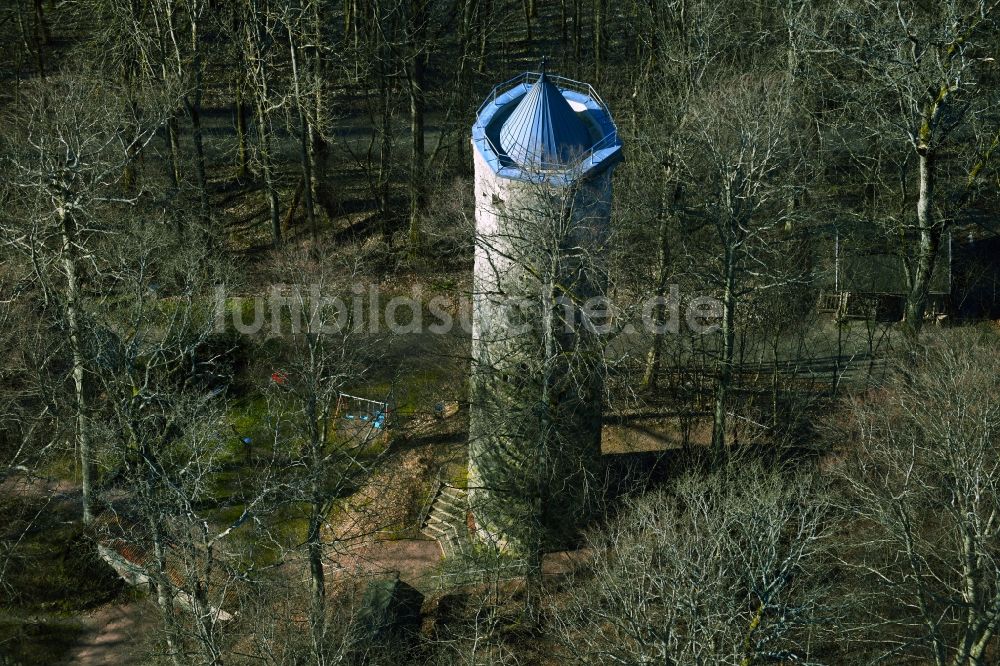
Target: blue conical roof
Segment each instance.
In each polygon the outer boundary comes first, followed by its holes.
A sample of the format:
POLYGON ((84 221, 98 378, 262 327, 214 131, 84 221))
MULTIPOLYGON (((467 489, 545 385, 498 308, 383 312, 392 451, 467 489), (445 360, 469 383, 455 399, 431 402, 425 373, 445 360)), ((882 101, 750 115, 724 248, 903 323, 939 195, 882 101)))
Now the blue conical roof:
POLYGON ((591 145, 592 139, 585 125, 557 88, 543 72, 502 126, 500 132, 501 147, 508 157, 524 169, 552 169, 567 165, 591 145))

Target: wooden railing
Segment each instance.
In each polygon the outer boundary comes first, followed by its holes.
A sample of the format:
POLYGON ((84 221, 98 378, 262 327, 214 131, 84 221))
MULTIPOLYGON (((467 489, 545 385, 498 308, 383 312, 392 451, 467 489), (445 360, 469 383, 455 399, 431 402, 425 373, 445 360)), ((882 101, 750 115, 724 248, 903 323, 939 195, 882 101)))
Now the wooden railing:
MULTIPOLYGON (((840 291, 842 292, 821 292, 817 304, 817 312, 821 314, 831 314, 837 319, 871 319, 884 322, 897 322, 903 319, 906 297, 898 293, 840 291)), ((930 293, 924 318, 936 319, 948 315, 950 301, 950 295, 946 293, 930 293)))

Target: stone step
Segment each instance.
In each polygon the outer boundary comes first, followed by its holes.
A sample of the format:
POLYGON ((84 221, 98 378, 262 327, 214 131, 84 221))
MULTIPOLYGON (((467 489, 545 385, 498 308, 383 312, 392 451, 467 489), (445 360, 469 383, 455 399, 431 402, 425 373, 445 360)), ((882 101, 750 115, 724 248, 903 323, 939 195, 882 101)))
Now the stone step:
POLYGON ((432 516, 427 519, 427 526, 434 525, 444 530, 456 531, 455 521, 449 520, 436 516, 432 516))
POLYGON ((436 538, 440 536, 453 536, 453 530, 446 524, 438 522, 429 522, 422 531, 423 532, 436 538))
POLYGON ((464 523, 466 511, 463 509, 438 503, 436 503, 432 506, 429 516, 437 516, 443 519, 447 518, 456 522, 464 523))
POLYGON ((430 530, 434 535, 434 537, 444 541, 455 542, 462 542, 464 535, 452 526, 436 525, 430 530))
POLYGON ((458 516, 464 516, 467 511, 467 504, 463 502, 455 502, 441 496, 438 501, 431 508, 439 508, 458 516))
POLYGON ((440 506, 459 515, 464 515, 470 504, 464 500, 459 500, 449 497, 446 495, 438 495, 437 501, 434 502, 434 506, 440 506))
POLYGON ((442 486, 439 494, 456 500, 465 501, 468 495, 466 490, 451 486, 442 486))
POLYGON ((444 512, 434 510, 428 518, 428 522, 430 522, 431 518, 435 518, 440 523, 458 526, 462 526, 466 524, 466 521, 458 516, 444 512))
POLYGON ((461 553, 465 552, 466 546, 470 543, 467 537, 454 534, 444 537, 443 541, 448 549, 453 552, 461 553))
POLYGON ((446 539, 442 541, 442 550, 446 557, 457 554, 461 554, 465 552, 464 544, 461 540, 453 539, 446 539))
POLYGON ((457 552, 459 553, 464 552, 464 542, 450 533, 437 530, 426 529, 423 533, 437 541, 442 550, 443 555, 446 557, 450 556, 457 552))
POLYGON ((436 541, 440 544, 448 540, 448 534, 439 530, 433 530, 429 528, 424 528, 426 529, 421 530, 424 536, 428 536, 436 541))
POLYGON ((439 522, 428 522, 428 525, 421 531, 424 533, 435 538, 443 538, 460 540, 465 536, 459 528, 452 524, 439 522))
POLYGON ((422 533, 438 541, 444 557, 448 557, 465 552, 469 544, 469 536, 466 523, 467 507, 467 492, 461 489, 442 485, 431 504, 425 523, 421 529, 422 533))

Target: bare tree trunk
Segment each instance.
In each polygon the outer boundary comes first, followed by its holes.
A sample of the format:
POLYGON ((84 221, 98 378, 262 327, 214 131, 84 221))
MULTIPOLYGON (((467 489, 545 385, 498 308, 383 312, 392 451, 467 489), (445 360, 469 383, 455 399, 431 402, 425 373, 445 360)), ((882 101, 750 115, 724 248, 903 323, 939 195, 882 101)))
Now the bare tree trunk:
POLYGON ((322 134, 314 124, 310 124, 309 148, 311 157, 313 184, 313 199, 325 212, 328 218, 332 218, 335 214, 335 199, 330 189, 329 182, 329 144, 322 134))
MULTIPOLYGON (((669 273, 669 213, 668 208, 673 204, 666 201, 666 191, 669 185, 669 174, 666 168, 661 189, 660 209, 658 213, 659 220, 657 254, 657 280, 655 293, 658 300, 654 310, 654 324, 658 327, 662 326, 666 310, 666 305, 663 301, 667 294, 667 281, 669 273)), ((653 333, 653 340, 647 354, 645 368, 640 385, 641 390, 648 390, 655 389, 660 369, 664 333, 656 329, 653 333)), ((676 190, 673 198, 677 199, 676 190)))
POLYGON ((45 18, 42 0, 33 0, 36 27, 39 44, 47 46, 51 41, 51 36, 49 28, 45 18))
POLYGON ((550 504, 549 474, 551 465, 549 451, 552 434, 553 387, 559 350, 556 338, 556 328, 558 324, 556 286, 554 281, 558 279, 559 257, 553 252, 549 259, 549 279, 543 286, 542 343, 544 356, 541 363, 542 380, 539 402, 541 416, 538 430, 536 486, 532 519, 536 527, 532 530, 527 545, 526 598, 526 609, 530 623, 537 619, 540 604, 544 532, 549 523, 545 514, 550 504))
POLYGON ((265 107, 266 91, 258 93, 256 103, 257 125, 261 170, 269 209, 272 234, 272 244, 276 247, 282 244, 282 234, 280 214, 280 205, 273 172, 271 153, 271 133, 267 126, 268 120, 265 107))
MULTIPOLYGON (((125 192, 134 192, 138 182, 138 171, 136 162, 136 158, 139 154, 139 141, 133 128, 128 128, 132 135, 128 142, 128 147, 126 151, 126 163, 123 169, 122 180, 122 187, 125 192)), ((139 116, 138 105, 132 100, 131 105, 134 119, 139 116)))
POLYGON ((411 256, 419 253, 421 241, 421 220, 424 205, 425 149, 425 133, 424 120, 425 116, 424 83, 424 56, 423 52, 426 16, 426 0, 414 0, 411 4, 411 40, 412 56, 409 60, 409 74, 408 78, 410 98, 411 132, 410 201, 409 243, 411 256))
MULTIPOLYGON (((423 213, 425 183, 423 182, 424 176, 425 149, 424 142, 424 108, 422 92, 413 92, 411 96, 411 127, 412 141, 411 164, 410 211, 409 240, 411 255, 420 252, 422 234, 421 225, 421 220, 423 213)), ((418 65, 414 69, 419 69, 423 67, 418 65)), ((422 86, 418 82, 415 87, 422 86)))
POLYGON ((238 159, 238 177, 245 180, 249 175, 249 160, 247 135, 248 131, 247 124, 247 112, 242 91, 242 84, 239 84, 236 91, 235 110, 238 147, 237 153, 238 159))
POLYGON ((25 59, 31 59, 32 50, 32 41, 29 37, 28 31, 23 14, 23 9, 18 2, 16 15, 18 26, 18 32, 22 48, 13 49, 14 81, 14 93, 15 101, 20 101, 20 86, 22 79, 22 69, 25 59))
POLYGON ((197 184, 199 191, 200 214, 203 221, 207 221, 210 216, 206 170, 203 141, 203 132, 200 118, 203 93, 203 62, 201 50, 200 26, 201 14, 204 7, 201 0, 195 0, 190 9, 190 34, 192 54, 193 80, 190 96, 185 96, 185 104, 192 126, 192 136, 195 154, 195 172, 197 184))
POLYGON ((560 0, 560 43, 563 63, 565 63, 565 53, 568 40, 568 20, 566 0, 560 0))
POLYGON ((311 234, 315 239, 316 233, 316 224, 313 195, 313 177, 312 164, 309 146, 309 138, 311 134, 310 123, 304 108, 301 94, 298 61, 294 36, 290 26, 288 26, 289 48, 296 105, 298 111, 300 130, 300 159, 303 181, 303 197, 307 221, 311 234))
MULTIPOLYGON (((187 544, 192 562, 196 562, 201 554, 204 559, 202 569, 196 573, 192 571, 190 577, 194 578, 191 597, 192 603, 192 611, 195 616, 195 630, 205 663, 214 666, 224 666, 218 639, 218 633, 216 628, 217 614, 210 603, 208 592, 213 577, 214 555, 214 547, 210 540, 207 523, 202 521, 198 528, 201 543, 191 542, 187 544)), ((194 525, 189 525, 188 530, 192 529, 194 525)))
POLYGON ((326 608, 325 575, 323 563, 323 548, 321 536, 321 528, 324 520, 319 508, 323 505, 322 499, 317 499, 310 518, 307 539, 307 549, 310 571, 310 592, 311 596, 310 617, 310 627, 312 635, 314 655, 317 664, 324 663, 324 651, 326 628, 326 608))
MULTIPOLYGON (((246 63, 245 55, 239 49, 236 58, 237 70, 233 79, 234 89, 234 110, 237 139, 237 176, 241 181, 246 179, 250 176, 247 116, 248 112, 246 108, 244 70, 246 63)), ((242 14, 238 7, 234 7, 232 14, 232 22, 231 26, 233 35, 243 35, 245 28, 242 23, 242 14)))
POLYGON ((344 43, 347 44, 355 21, 355 15, 356 3, 352 0, 344 0, 343 10, 344 18, 344 23, 343 27, 344 31, 344 43))
POLYGON ((525 37, 526 41, 529 45, 533 42, 532 27, 532 16, 530 0, 522 0, 525 22, 525 37))
MULTIPOLYGON (((127 120, 125 132, 127 138, 126 161, 123 172, 122 185, 125 192, 132 192, 136 188, 138 177, 138 171, 135 158, 139 154, 140 146, 137 127, 133 123, 137 123, 140 115, 137 96, 138 62, 136 57, 125 58, 123 65, 123 75, 129 100, 129 109, 132 117, 127 120)), ((139 25, 142 19, 138 2, 129 2, 130 19, 133 25, 139 25)), ((36 14, 41 17, 41 0, 36 0, 36 14)))
POLYGON ((935 174, 934 154, 926 147, 918 151, 919 169, 919 192, 917 206, 917 219, 919 236, 916 263, 911 275, 905 310, 904 331, 911 337, 917 337, 922 327, 933 270, 942 235, 942 226, 934 220, 932 207, 934 198, 935 174))
POLYGON ((328 145, 325 138, 327 105, 326 94, 328 81, 322 46, 323 42, 323 18, 321 14, 321 3, 315 0, 312 4, 312 47, 306 51, 306 55, 311 58, 311 67, 313 75, 314 97, 314 107, 312 120, 309 124, 309 152, 312 169, 312 181, 311 185, 313 201, 325 210, 328 217, 332 217, 334 213, 328 190, 329 170, 328 166, 329 154, 328 145))
MULTIPOLYGON (((389 48, 385 41, 385 32, 386 28, 383 24, 378 30, 377 63, 376 71, 380 120, 378 129, 379 141, 377 195, 381 227, 384 233, 389 213, 389 198, 392 140, 391 131, 390 85, 388 69, 389 48)), ((380 5, 376 10, 376 21, 381 25, 385 19, 380 5)))
POLYGON ((722 347, 718 364, 718 372, 713 410, 712 452, 716 462, 720 462, 725 454, 727 409, 728 396, 732 380, 732 376, 735 340, 734 321, 734 311, 736 306, 735 261, 736 263, 735 251, 731 243, 727 243, 725 250, 722 337, 722 347))
POLYGON ((308 345, 308 360, 305 369, 309 388, 304 408, 308 438, 306 461, 311 476, 308 489, 308 498, 311 505, 306 543, 310 572, 310 625, 313 643, 313 661, 320 665, 325 663, 326 612, 325 572, 323 558, 322 527, 328 515, 329 506, 325 499, 322 473, 324 469, 324 426, 320 425, 323 415, 328 415, 320 406, 320 387, 323 368, 320 362, 322 349, 321 342, 314 337, 308 345))
MULTIPOLYGON (((160 7, 154 4, 152 14, 156 29, 156 36, 158 47, 158 56, 161 80, 165 86, 175 77, 179 75, 169 63, 168 53, 169 49, 168 44, 176 44, 173 29, 173 8, 170 4, 164 8, 162 21, 159 13, 160 7)), ((168 174, 172 191, 177 191, 181 180, 179 134, 176 110, 172 108, 166 120, 166 137, 168 157, 168 174)))
MULTIPOLYGON (((266 130, 260 130, 265 134, 261 139, 262 174, 264 179, 269 209, 272 234, 272 244, 276 247, 282 245, 282 233, 280 215, 280 204, 274 178, 270 152, 270 136, 266 130)), ((258 109, 258 123, 266 122, 264 118, 265 113, 261 103, 258 109)))
POLYGON ((305 186, 305 179, 299 179, 293 194, 292 199, 284 214, 284 219, 282 229, 286 231, 291 227, 293 220, 298 208, 305 186))
POLYGON ((66 280, 66 302, 64 308, 67 323, 72 360, 76 417, 76 441, 79 451, 81 468, 82 518, 85 523, 90 523, 93 518, 92 496, 93 488, 93 464, 90 439, 86 413, 86 396, 84 355, 82 347, 79 306, 79 291, 76 260, 76 226, 71 213, 64 208, 59 209, 61 225, 63 264, 66 280))
POLYGON ((594 20, 593 31, 594 53, 594 72, 595 84, 600 77, 602 69, 602 63, 604 56, 604 4, 603 0, 594 0, 594 20))
MULTIPOLYGON (((656 26, 650 32, 648 51, 647 68, 652 72, 659 61, 661 48, 661 30, 656 26)), ((685 33, 686 28, 685 15, 686 3, 682 3, 678 9, 680 16, 679 26, 684 56, 688 71, 690 71, 690 46, 685 33)), ((656 0, 646 0, 647 15, 654 26, 659 25, 660 13, 656 0)), ((690 76, 686 82, 690 83, 690 76)))
POLYGON ((573 20, 574 30, 574 61, 579 72, 581 57, 582 27, 581 25, 582 17, 582 4, 583 0, 574 0, 574 16, 573 20))
POLYGON ((467 90, 467 78, 466 73, 469 68, 468 60, 470 59, 475 44, 474 33, 475 26, 474 22, 480 5, 479 0, 464 0, 463 5, 460 38, 460 50, 459 73, 457 78, 459 95, 466 94, 467 90))
POLYGON ((44 47, 50 43, 50 35, 48 26, 45 20, 41 0, 34 0, 34 34, 33 39, 39 72, 42 77, 46 76, 44 47))
POLYGON ((171 184, 174 189, 179 187, 181 180, 179 130, 178 128, 176 114, 172 114, 167 122, 167 128, 169 148, 169 167, 171 184))
POLYGON ((192 126, 192 136, 195 158, 195 174, 199 195, 200 214, 203 220, 207 220, 209 216, 208 189, 203 141, 203 133, 200 116, 201 110, 200 82, 197 86, 198 91, 193 94, 193 98, 186 104, 188 113, 192 126))
POLYGON ((309 148, 309 138, 308 121, 300 109, 300 124, 302 128, 302 135, 300 139, 300 158, 303 175, 303 197, 307 222, 312 238, 316 237, 317 231, 312 184, 313 180, 312 165, 309 148))
POLYGON ((182 666, 179 649, 176 638, 173 598, 170 588, 170 580, 166 562, 166 555, 162 535, 157 520, 151 520, 150 525, 152 536, 152 541, 157 570, 156 591, 157 603, 164 620, 166 642, 171 661, 174 666, 182 666))
MULTIPOLYGON (((800 60, 798 52, 797 31, 792 14, 792 2, 787 6, 786 23, 788 41, 786 47, 786 74, 789 90, 797 90, 800 76, 800 60)), ((788 192, 786 208, 785 232, 792 232, 794 225, 794 214, 798 205, 796 188, 791 187, 788 192)), ((794 139, 792 135, 796 133, 803 134, 798 122, 799 118, 792 107, 793 103, 793 97, 790 93, 786 98, 786 112, 790 120, 788 124, 789 138, 789 146, 793 143, 794 139)), ((808 124, 808 118, 802 119, 808 124)))
POLYGON ((490 22, 494 7, 492 0, 482 0, 482 9, 478 23, 479 33, 478 58, 477 71, 481 74, 485 72, 486 62, 486 55, 488 47, 490 22))
POLYGON ((779 412, 779 372, 778 363, 779 353, 780 331, 776 330, 771 339, 772 360, 771 393, 770 399, 771 405, 771 427, 776 432, 779 425, 778 410, 779 412))
POLYGON ((276 187, 272 151, 272 135, 270 127, 268 106, 269 102, 269 66, 265 59, 264 49, 266 25, 264 13, 257 0, 247 0, 246 8, 247 12, 245 41, 246 55, 246 64, 250 78, 249 83, 254 100, 258 146, 258 153, 269 211, 273 246, 280 246, 282 242, 282 234, 280 214, 280 203, 276 187))
MULTIPOLYGON (((27 20, 24 15, 24 8, 21 3, 17 3, 17 24, 18 30, 21 34, 21 43, 24 47, 25 56, 29 58, 34 55, 39 74, 44 77, 45 75, 45 60, 41 44, 38 43, 38 34, 37 25, 33 28, 29 28, 27 20)), ((20 67, 16 71, 20 74, 20 67)), ((20 85, 20 78, 18 82, 20 85)))

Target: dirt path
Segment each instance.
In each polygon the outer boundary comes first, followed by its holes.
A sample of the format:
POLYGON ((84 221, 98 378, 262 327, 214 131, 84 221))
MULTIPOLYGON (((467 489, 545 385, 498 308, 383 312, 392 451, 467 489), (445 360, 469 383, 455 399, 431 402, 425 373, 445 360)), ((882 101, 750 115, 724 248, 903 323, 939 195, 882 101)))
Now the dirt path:
POLYGON ((434 586, 429 576, 435 572, 440 564, 442 555, 440 547, 436 541, 411 539, 402 539, 390 541, 377 541, 360 545, 335 558, 328 571, 334 578, 353 577, 377 577, 398 573, 401 579, 419 589, 426 589, 434 586))
POLYGON ((77 646, 69 652, 66 664, 93 666, 113 666, 138 663, 140 661, 138 653, 151 632, 155 630, 155 620, 152 615, 153 610, 145 600, 105 606, 80 616, 80 620, 85 628, 77 646))

